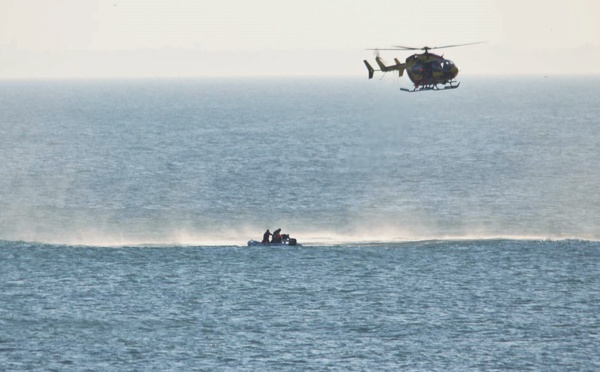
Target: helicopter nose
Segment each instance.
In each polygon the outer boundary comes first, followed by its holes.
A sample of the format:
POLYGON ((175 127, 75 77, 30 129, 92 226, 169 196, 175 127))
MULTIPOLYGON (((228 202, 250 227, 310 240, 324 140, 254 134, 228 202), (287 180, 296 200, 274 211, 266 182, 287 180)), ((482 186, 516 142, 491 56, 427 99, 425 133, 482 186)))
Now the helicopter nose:
POLYGON ((450 71, 451 78, 453 78, 457 76, 459 71, 456 65, 452 66, 452 67, 450 71))

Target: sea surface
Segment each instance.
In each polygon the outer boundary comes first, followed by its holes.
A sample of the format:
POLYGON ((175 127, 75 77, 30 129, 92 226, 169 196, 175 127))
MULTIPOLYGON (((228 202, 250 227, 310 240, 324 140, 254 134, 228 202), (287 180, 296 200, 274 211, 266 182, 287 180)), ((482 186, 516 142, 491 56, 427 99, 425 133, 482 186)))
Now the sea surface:
POLYGON ((254 78, 151 80, 0 80, 0 369, 10 371, 80 371, 84 370, 213 371, 299 370, 372 371, 463 371, 468 370, 595 371, 600 369, 600 79, 572 76, 464 77, 459 89, 441 92, 405 93, 406 79, 369 80, 365 78, 254 78), (248 239, 261 239, 264 230, 280 228, 303 244, 296 247, 246 247, 248 239))

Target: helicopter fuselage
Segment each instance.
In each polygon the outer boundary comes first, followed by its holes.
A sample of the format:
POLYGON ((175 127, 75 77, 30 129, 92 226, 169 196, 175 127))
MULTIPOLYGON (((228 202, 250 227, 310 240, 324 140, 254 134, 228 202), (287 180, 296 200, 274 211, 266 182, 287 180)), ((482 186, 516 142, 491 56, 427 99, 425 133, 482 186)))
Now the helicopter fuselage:
POLYGON ((400 78, 406 71, 415 88, 411 90, 404 88, 400 88, 400 90, 410 92, 417 92, 431 90, 435 91, 459 88, 460 82, 454 80, 459 71, 456 65, 450 60, 446 59, 442 56, 429 52, 429 50, 464 46, 483 43, 484 42, 476 42, 474 43, 460 44, 431 47, 426 46, 419 48, 403 46, 394 46, 390 48, 378 49, 368 49, 376 51, 376 56, 375 60, 380 70, 374 69, 367 60, 363 61, 368 71, 369 80, 373 78, 375 71, 380 71, 385 73, 393 71, 397 71, 400 78), (420 50, 425 52, 411 55, 402 63, 396 58, 394 58, 395 64, 387 66, 379 56, 379 50, 420 50))
POLYGON ((457 76, 459 71, 456 65, 451 61, 433 53, 426 52, 419 54, 415 54, 407 58, 405 62, 406 67, 406 71, 411 81, 414 83, 415 87, 449 83, 457 76))

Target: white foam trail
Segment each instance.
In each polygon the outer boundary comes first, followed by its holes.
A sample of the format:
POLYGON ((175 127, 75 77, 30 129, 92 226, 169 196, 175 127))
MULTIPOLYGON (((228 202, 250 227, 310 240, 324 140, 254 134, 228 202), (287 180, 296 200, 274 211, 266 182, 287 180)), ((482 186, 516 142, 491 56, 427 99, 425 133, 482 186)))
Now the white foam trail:
MULTIPOLYGON (((261 240, 263 231, 248 227, 243 227, 238 229, 209 233, 187 229, 176 230, 159 236, 131 236, 121 233, 112 233, 91 229, 62 234, 43 234, 15 239, 25 241, 61 245, 109 247, 147 246, 246 246, 248 239, 261 240)), ((588 236, 568 236, 553 234, 542 235, 534 234, 423 234, 408 233, 402 230, 364 233, 359 231, 344 233, 330 231, 298 230, 297 233, 290 232, 291 236, 297 239, 299 243, 305 246, 365 245, 374 244, 399 243, 431 241, 462 241, 485 240, 550 240, 554 241, 573 240, 600 241, 600 237, 588 236)))

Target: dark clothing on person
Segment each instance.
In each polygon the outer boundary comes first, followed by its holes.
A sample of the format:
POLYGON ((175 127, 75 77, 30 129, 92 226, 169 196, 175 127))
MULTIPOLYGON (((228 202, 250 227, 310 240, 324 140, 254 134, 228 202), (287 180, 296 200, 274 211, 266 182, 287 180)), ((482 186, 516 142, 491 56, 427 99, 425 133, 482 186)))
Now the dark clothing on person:
POLYGON ((263 238, 262 243, 264 244, 268 244, 269 242, 269 236, 272 235, 268 229, 267 229, 263 236, 263 238))
POLYGON ((280 234, 281 230, 280 228, 273 232, 273 237, 271 242, 274 243, 281 243, 282 239, 280 234))

